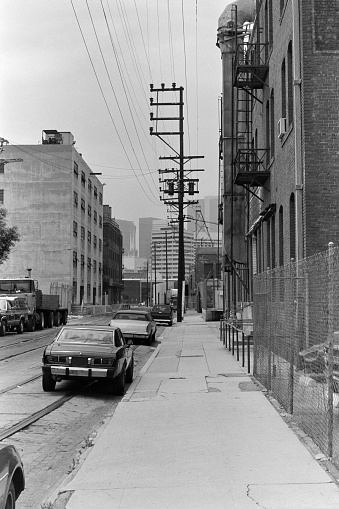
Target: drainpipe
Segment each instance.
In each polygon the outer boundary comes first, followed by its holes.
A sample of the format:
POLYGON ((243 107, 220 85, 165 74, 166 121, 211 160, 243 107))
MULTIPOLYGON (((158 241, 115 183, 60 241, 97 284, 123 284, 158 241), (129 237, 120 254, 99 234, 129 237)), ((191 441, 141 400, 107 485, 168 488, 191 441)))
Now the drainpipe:
POLYGON ((301 51, 300 38, 300 13, 299 0, 292 0, 292 15, 293 37, 293 74, 294 78, 293 89, 293 111, 294 133, 295 157, 295 199, 296 221, 296 261, 301 260, 304 256, 303 227, 303 175, 302 152, 301 117, 301 70, 300 55, 301 51))

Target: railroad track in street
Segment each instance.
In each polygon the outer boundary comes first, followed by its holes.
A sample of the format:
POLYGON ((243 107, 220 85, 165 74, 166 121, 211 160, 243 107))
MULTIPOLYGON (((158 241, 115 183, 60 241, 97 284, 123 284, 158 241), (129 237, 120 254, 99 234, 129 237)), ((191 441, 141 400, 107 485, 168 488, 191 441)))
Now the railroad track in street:
MULTIPOLYGON (((24 429, 55 410, 60 407, 71 399, 84 392, 90 387, 97 383, 96 379, 91 381, 84 385, 79 389, 73 391, 69 391, 58 399, 47 405, 43 408, 35 412, 0 432, 0 441, 7 439, 16 433, 24 429)), ((42 374, 38 374, 13 385, 3 389, 0 392, 0 399, 2 395, 7 394, 16 389, 33 382, 41 378, 42 374)), ((133 345, 133 352, 141 345, 133 345)))

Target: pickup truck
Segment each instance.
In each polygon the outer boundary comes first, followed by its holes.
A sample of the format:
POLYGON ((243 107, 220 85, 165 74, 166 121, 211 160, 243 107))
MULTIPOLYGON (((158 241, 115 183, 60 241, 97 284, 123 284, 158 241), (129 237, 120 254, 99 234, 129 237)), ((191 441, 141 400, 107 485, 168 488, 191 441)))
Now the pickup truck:
POLYGON ((22 297, 14 297, 0 296, 0 336, 5 336, 7 331, 15 331, 19 334, 23 332, 26 327, 27 327, 28 321, 29 312, 26 299, 22 297))

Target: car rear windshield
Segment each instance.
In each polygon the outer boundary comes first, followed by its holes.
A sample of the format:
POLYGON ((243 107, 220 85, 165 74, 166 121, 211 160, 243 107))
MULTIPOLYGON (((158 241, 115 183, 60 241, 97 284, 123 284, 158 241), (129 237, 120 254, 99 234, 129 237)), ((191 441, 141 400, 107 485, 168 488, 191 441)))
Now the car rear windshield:
POLYGON ((114 345, 114 339, 113 332, 89 330, 84 330, 79 329, 75 330, 63 330, 58 337, 57 341, 61 343, 74 343, 101 344, 114 345))
POLYGON ((152 312, 159 312, 157 311, 166 312, 170 312, 171 310, 170 306, 166 305, 158 305, 160 306, 155 306, 152 308, 152 312))
POLYGON ((123 320, 134 320, 149 321, 149 318, 147 314, 141 313, 125 313, 127 312, 121 313, 120 312, 115 314, 114 319, 123 320))

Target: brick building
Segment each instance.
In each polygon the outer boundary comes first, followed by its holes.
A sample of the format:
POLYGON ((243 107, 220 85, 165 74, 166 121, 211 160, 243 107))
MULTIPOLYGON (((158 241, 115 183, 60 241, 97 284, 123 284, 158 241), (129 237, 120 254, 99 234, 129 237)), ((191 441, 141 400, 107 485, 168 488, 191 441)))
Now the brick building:
MULTIPOLYGON (((247 0, 238 0, 227 7, 219 20, 218 45, 222 53, 223 71, 223 169, 224 181, 223 252, 224 284, 235 288, 230 279, 239 277, 230 269, 240 261, 252 275, 265 270, 288 264, 291 259, 298 260, 326 249, 329 242, 339 245, 339 202, 338 198, 339 180, 338 146, 339 138, 339 6, 337 0, 247 0), (233 93, 234 104, 230 101, 233 93), (237 258, 239 252, 243 260, 237 258)), ((251 284, 242 299, 251 301, 251 284)), ((233 293, 231 306, 240 300, 240 295, 233 293)))
POLYGON ((103 292, 105 299, 107 295, 107 304, 112 304, 119 303, 123 286, 122 275, 123 238, 123 237, 118 224, 112 216, 112 208, 108 205, 104 205, 103 208, 103 292))

